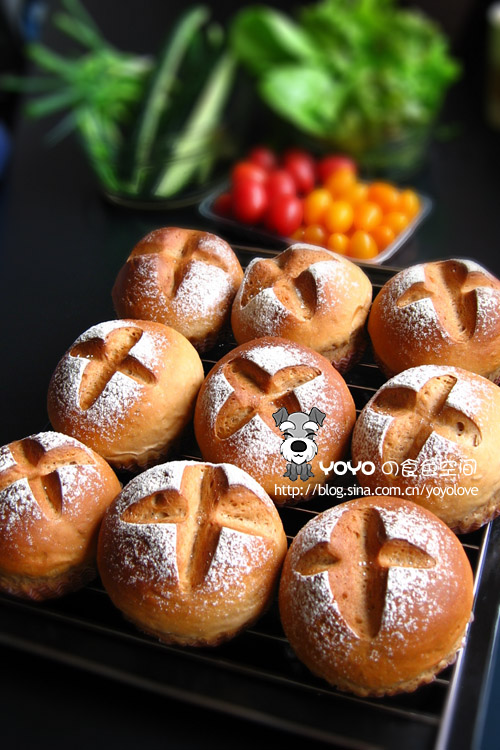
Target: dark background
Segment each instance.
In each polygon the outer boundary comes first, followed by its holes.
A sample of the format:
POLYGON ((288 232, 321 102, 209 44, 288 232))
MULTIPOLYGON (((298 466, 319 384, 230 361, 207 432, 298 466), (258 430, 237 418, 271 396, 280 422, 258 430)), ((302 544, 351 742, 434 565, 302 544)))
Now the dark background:
MULTIPOLYGON (((169 213, 130 212, 110 205, 100 196, 88 167, 73 137, 49 149, 44 141, 51 123, 27 121, 18 102, 9 100, 4 115, 12 136, 11 161, 0 190, 0 445, 47 427, 45 400, 48 381, 57 361, 74 339, 91 324, 114 317, 110 292, 116 273, 137 240, 154 227, 170 224, 211 228, 193 209, 169 213)), ((159 747, 249 747, 259 743, 267 747, 282 738, 278 733, 163 699, 26 654, 0 648, 0 710, 4 748, 53 747, 159 747)), ((390 263, 400 267, 422 260, 454 256, 475 258, 500 276, 500 133, 487 126, 484 118, 486 2, 466 0, 438 2, 415 2, 444 24, 465 70, 462 79, 449 94, 441 121, 454 129, 454 138, 434 141, 423 169, 412 182, 433 199, 433 211, 416 236, 390 263)), ((121 48, 148 53, 157 50, 178 6, 159 0, 88 0, 84 2, 107 37, 121 48)), ((500 736, 494 729, 495 716, 492 711, 483 748, 498 747, 500 736)), ((214 15, 222 20, 243 3, 213 2, 214 15)), ((54 45, 62 42, 47 24, 42 25, 42 38, 54 45)), ((14 42, 8 64, 20 68, 23 58, 14 42)), ((495 678, 491 707, 500 703, 500 678, 495 678)), ((268 3, 289 8, 293 3, 268 3)), ((46 3, 49 13, 55 2, 46 3)))

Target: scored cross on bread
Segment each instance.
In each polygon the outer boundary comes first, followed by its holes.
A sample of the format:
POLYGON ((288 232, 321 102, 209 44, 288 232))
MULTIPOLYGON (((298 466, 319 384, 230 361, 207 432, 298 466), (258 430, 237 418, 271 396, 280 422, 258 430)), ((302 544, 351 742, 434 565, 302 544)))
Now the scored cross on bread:
POLYGON ((127 507, 121 516, 123 522, 137 524, 176 524, 176 566, 180 585, 188 590, 202 585, 217 554, 217 550, 222 529, 228 529, 274 541, 276 537, 271 509, 266 509, 261 500, 250 490, 241 485, 230 485, 225 471, 222 467, 195 464, 185 467, 179 489, 167 489, 150 495, 127 507))

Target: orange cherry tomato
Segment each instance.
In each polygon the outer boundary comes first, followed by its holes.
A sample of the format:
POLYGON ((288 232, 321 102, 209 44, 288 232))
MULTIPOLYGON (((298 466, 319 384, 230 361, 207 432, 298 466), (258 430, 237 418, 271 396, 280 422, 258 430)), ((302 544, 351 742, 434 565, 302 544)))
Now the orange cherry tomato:
POLYGON ((409 224, 409 219, 407 215, 399 211, 394 211, 385 215, 383 219, 383 223, 394 231, 395 235, 397 235, 409 224))
POLYGON ((323 218, 323 223, 329 233, 344 233, 349 230, 353 222, 353 209, 350 203, 344 200, 339 200, 337 201, 333 201, 329 207, 327 208, 323 218))
POLYGON ((378 204, 385 213, 389 212, 397 209, 400 196, 399 190, 392 184, 385 182, 378 181, 371 184, 368 190, 368 200, 372 201, 378 204))
POLYGON ((403 213, 411 219, 420 211, 420 199, 416 192, 410 189, 404 189, 400 194, 397 210, 403 213))
POLYGON ((377 246, 372 236, 367 232, 360 230, 356 230, 350 239, 348 250, 348 255, 358 259, 370 259, 374 257, 378 254, 377 246))
POLYGON ((325 186, 332 194, 335 197, 343 196, 356 182, 356 175, 355 171, 347 167, 341 167, 332 173, 325 182, 325 186))
POLYGON ((370 201, 366 201, 357 205, 354 210, 353 223, 354 229, 361 230, 368 232, 374 229, 382 220, 382 210, 378 204, 370 201))
POLYGON ((302 226, 296 230, 292 233, 291 238, 292 239, 298 242, 299 242, 303 241, 305 228, 302 226))
POLYGON ((325 212, 332 203, 332 194, 325 188, 317 188, 307 195, 304 200, 304 221, 307 225, 321 223, 325 212))
POLYGON ((306 229, 304 231, 303 242, 316 245, 324 246, 326 241, 326 232, 324 227, 319 224, 312 224, 304 228, 306 229))
POLYGON ((360 182, 355 182, 352 186, 345 191, 342 196, 344 200, 347 200, 353 205, 367 200, 368 192, 368 185, 364 183, 360 182))
POLYGON ((349 237, 343 233, 336 232, 329 235, 326 244, 327 248, 339 254, 345 255, 347 252, 349 244, 349 237))
POLYGON ((390 245, 393 241, 395 237, 395 234, 392 228, 386 225, 380 224, 371 231, 370 233, 374 240, 376 244, 379 251, 380 252, 390 245))

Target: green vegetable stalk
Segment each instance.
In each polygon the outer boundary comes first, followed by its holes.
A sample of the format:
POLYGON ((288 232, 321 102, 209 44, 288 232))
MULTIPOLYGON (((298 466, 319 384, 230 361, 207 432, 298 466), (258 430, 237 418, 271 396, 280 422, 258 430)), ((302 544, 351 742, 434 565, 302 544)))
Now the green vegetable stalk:
POLYGON ((214 135, 222 119, 234 83, 235 62, 225 48, 221 31, 209 23, 210 11, 204 6, 196 6, 184 13, 169 34, 156 60, 119 51, 108 43, 78 0, 61 0, 64 11, 54 15, 54 24, 84 49, 77 57, 62 57, 41 44, 30 45, 29 54, 44 75, 33 75, 26 78, 3 77, 2 86, 35 95, 27 102, 27 115, 38 117, 60 112, 64 115, 51 134, 52 140, 65 136, 73 130, 77 132, 87 155, 104 190, 110 194, 128 197, 172 198, 189 186, 206 180, 217 154, 214 150, 214 135))

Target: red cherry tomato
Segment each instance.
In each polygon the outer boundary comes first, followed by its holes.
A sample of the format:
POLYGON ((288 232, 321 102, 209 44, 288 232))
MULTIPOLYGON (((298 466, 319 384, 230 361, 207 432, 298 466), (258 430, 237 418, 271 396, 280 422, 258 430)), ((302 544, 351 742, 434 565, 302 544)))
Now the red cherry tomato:
POLYGON ((266 189, 270 201, 281 195, 296 195, 296 187, 295 182, 291 174, 284 169, 274 169, 269 172, 266 183, 266 189))
POLYGON ((234 217, 239 221, 245 224, 257 224, 262 220, 268 207, 268 199, 266 189, 263 183, 249 179, 239 179, 233 185, 231 196, 232 198, 232 212, 234 217))
POLYGON ((271 201, 266 216, 266 226, 271 231, 285 237, 290 237, 301 225, 303 214, 303 206, 302 202, 298 197, 291 195, 281 195, 271 201))
POLYGON ((349 168, 355 171, 357 170, 356 163, 349 157, 341 155, 330 155, 321 158, 318 162, 317 167, 318 178, 322 184, 328 179, 328 177, 340 168, 349 168))
POLYGON ((250 180, 256 182, 264 183, 267 179, 267 170, 260 166, 249 161, 239 161, 234 167, 231 174, 233 184, 241 180, 250 180))
POLYGON ((315 162, 312 156, 306 152, 298 149, 290 149, 283 154, 283 166, 292 176, 295 182, 298 193, 302 194, 309 193, 315 187, 316 171, 316 167, 315 162))
POLYGON ((213 206, 213 210, 216 215, 226 217, 230 216, 232 212, 232 197, 229 192, 225 192, 220 194, 215 200, 213 206))
POLYGON ((255 146, 250 152, 248 156, 249 161, 269 171, 277 167, 278 161, 275 153, 269 148, 265 146, 255 146))

